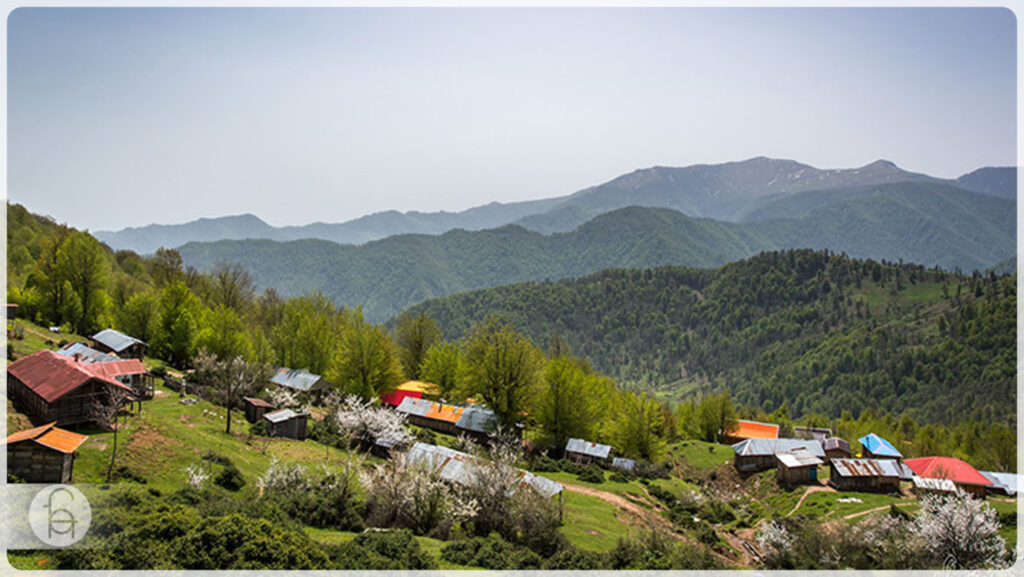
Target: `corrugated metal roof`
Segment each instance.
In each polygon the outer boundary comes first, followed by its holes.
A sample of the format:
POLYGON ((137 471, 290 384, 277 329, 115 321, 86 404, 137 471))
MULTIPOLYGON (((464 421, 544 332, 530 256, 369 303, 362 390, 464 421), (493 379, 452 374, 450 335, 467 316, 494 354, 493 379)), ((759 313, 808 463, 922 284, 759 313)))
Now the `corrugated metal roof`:
POLYGON ((424 417, 427 413, 433 403, 431 401, 410 397, 405 397, 395 410, 410 415, 424 417))
POLYGON ((935 491, 952 492, 956 492, 956 485, 952 480, 946 479, 929 478, 917 476, 912 478, 915 488, 919 489, 935 491))
POLYGON ((779 430, 779 425, 775 424, 741 420, 737 420, 736 425, 725 433, 731 437, 747 439, 771 439, 778 438, 779 430))
POLYGON ((308 416, 304 413, 298 413, 290 409, 282 409, 280 410, 264 414, 264 418, 274 423, 278 423, 299 417, 308 416))
POLYGON ((7 365, 7 372, 23 383, 47 402, 50 403, 77 388, 92 379, 133 392, 130 387, 110 378, 90 372, 90 367, 98 365, 77 363, 72 359, 48 350, 41 350, 7 365))
POLYGON ((258 398, 248 397, 243 397, 243 401, 247 402, 255 406, 273 409, 275 405, 273 405, 268 402, 258 398))
POLYGON ((837 437, 831 437, 826 439, 822 443, 823 448, 825 451, 836 450, 841 450, 848 454, 851 454, 851 450, 847 441, 837 437))
POLYGON ((843 477, 885 477, 908 478, 913 475, 907 475, 904 467, 897 461, 890 459, 832 459, 831 462, 837 475, 843 477))
POLYGON ((1017 491, 1017 475, 1012 473, 992 472, 981 471, 980 473, 993 483, 994 488, 1000 489, 1011 495, 1015 495, 1017 491))
POLYGON ((435 402, 431 402, 429 407, 424 417, 430 419, 447 422, 454 424, 458 422, 465 410, 461 407, 453 406, 435 402))
POLYGON ((147 345, 142 341, 113 329, 108 328, 92 336, 92 340, 103 344, 116 352, 120 352, 125 350, 135 344, 147 345))
POLYGON ((883 438, 871 432, 858 440, 865 449, 875 456, 881 456, 898 458, 902 458, 901 453, 889 442, 883 438))
POLYGON ((803 448, 799 448, 791 451, 781 452, 775 454, 776 459, 784 466, 790 468, 798 468, 816 466, 823 464, 822 460, 812 454, 807 450, 803 448))
POLYGON ((142 362, 137 359, 126 359, 105 362, 91 363, 86 365, 86 370, 96 375, 112 379, 120 376, 124 376, 146 374, 148 371, 142 362))
POLYGON ((55 427, 55 422, 49 424, 12 434, 5 440, 8 445, 31 440, 39 444, 62 453, 72 453, 87 440, 88 436, 75 433, 55 427))
POLYGON ((956 483, 989 486, 993 483, 967 463, 959 459, 950 457, 927 457, 906 460, 905 464, 913 470, 918 476, 931 478, 950 479, 956 483))
POLYGON ((465 407, 460 418, 456 423, 456 426, 461 429, 482 433, 491 433, 497 428, 498 420, 494 412, 484 407, 476 406, 465 407))
POLYGON ((327 380, 320 384, 322 380, 322 376, 311 373, 304 369, 293 369, 282 367, 271 377, 270 382, 300 391, 305 392, 309 391, 315 388, 322 388, 327 385, 327 380))
POLYGON ((606 459, 610 454, 612 447, 608 445, 600 444, 575 438, 570 438, 567 443, 564 451, 581 454, 602 459, 606 459))
POLYGON ((805 439, 813 439, 821 442, 829 438, 832 433, 832 430, 828 428, 820 428, 796 426, 794 429, 794 433, 798 438, 805 439))
POLYGON ((438 388, 435 384, 418 381, 408 381, 396 387, 396 390, 404 391, 417 392, 427 394, 438 394, 438 388))
POLYGON ((101 352, 92 348, 81 342, 74 342, 66 345, 56 353, 73 358, 77 354, 83 363, 87 363, 106 362, 119 360, 118 356, 101 352))
MULTIPOLYGON (((425 466, 429 470, 437 472, 441 478, 457 484, 468 484, 473 480, 474 468, 479 461, 476 457, 450 448, 422 443, 416 443, 408 450, 407 455, 411 462, 425 466)), ((529 486, 545 497, 550 497, 560 492, 563 488, 559 483, 523 470, 517 469, 519 476, 519 486, 529 486)))
POLYGON ((803 448, 816 457, 825 457, 820 442, 812 440, 790 439, 783 438, 781 439, 748 439, 732 445, 734 452, 741 456, 769 456, 781 452, 791 451, 795 449, 803 448))
POLYGON ((636 465, 636 461, 632 459, 618 457, 614 457, 612 462, 612 466, 621 469, 626 470, 631 472, 635 470, 636 465))

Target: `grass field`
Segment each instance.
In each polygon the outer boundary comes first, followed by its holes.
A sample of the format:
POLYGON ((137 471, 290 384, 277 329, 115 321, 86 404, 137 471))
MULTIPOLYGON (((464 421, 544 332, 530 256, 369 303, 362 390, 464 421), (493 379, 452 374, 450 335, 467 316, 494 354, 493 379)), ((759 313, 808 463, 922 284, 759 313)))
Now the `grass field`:
POLYGON ((628 535, 632 530, 629 525, 618 520, 616 508, 599 498, 563 490, 562 499, 564 510, 564 522, 561 531, 572 543, 581 548, 598 552, 611 550, 616 544, 619 538, 628 535))
POLYGON ((734 453, 730 446, 696 440, 684 440, 669 445, 667 452, 667 457, 679 459, 687 465, 700 469, 714 469, 732 461, 734 453))

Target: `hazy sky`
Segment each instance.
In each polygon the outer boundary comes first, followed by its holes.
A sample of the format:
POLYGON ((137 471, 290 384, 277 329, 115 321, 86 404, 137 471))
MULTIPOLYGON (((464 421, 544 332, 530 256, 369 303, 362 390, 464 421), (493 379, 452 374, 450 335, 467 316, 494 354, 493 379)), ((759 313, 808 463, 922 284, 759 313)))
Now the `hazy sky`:
POLYGON ((21 9, 8 18, 8 197, 74 226, 101 230, 250 212, 275 225, 343 221, 380 210, 461 210, 475 205, 564 195, 639 168, 725 162, 763 155, 800 161, 822 168, 856 167, 884 157, 909 170, 950 178, 986 165, 1014 165, 1016 157, 1016 22, 1006 9, 489 9, 367 9, 21 9))

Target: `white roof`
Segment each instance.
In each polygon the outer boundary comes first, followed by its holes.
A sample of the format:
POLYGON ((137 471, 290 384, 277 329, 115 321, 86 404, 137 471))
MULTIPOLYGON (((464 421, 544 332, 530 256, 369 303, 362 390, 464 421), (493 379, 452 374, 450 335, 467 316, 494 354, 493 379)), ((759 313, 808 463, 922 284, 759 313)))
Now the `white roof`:
POLYGON ((784 466, 790 468, 797 468, 823 465, 823 461, 815 456, 805 449, 801 448, 792 451, 776 453, 775 457, 784 466))
POLYGON ((102 343, 116 352, 120 352, 135 344, 140 344, 144 345, 146 344, 142 341, 113 329, 108 328, 95 334, 91 337, 94 341, 102 343))
POLYGON ((264 418, 274 423, 283 422, 301 416, 306 416, 306 413, 297 413, 290 409, 282 409, 277 411, 266 413, 264 414, 264 418))
POLYGON ((805 449, 813 455, 820 458, 825 456, 820 442, 813 440, 790 439, 784 438, 772 439, 759 438, 755 439, 748 439, 732 445, 734 452, 741 456, 768 456, 801 448, 805 449))
POLYGON ((915 487, 915 488, 927 490, 949 492, 956 492, 956 487, 953 481, 949 479, 926 478, 918 476, 911 477, 915 487))
POLYGON ((602 459, 606 459, 610 454, 612 446, 586 441, 582 439, 570 438, 567 443, 565 450, 567 452, 582 454, 602 459))
MULTIPOLYGON (((466 484, 472 481, 475 468, 479 460, 475 457, 466 453, 445 447, 416 442, 409 450, 407 454, 409 459, 414 463, 421 464, 433 471, 437 471, 440 477, 457 484, 466 484)), ((559 483, 523 470, 517 470, 520 474, 520 486, 528 485, 544 497, 550 497, 562 491, 563 487, 559 483)))

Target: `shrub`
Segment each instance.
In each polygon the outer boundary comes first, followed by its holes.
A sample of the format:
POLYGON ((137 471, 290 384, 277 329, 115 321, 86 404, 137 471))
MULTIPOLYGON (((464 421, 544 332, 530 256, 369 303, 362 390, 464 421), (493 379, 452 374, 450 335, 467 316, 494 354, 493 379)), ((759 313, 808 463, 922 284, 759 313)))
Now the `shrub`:
POLYGON ((574 547, 570 547, 561 550, 542 564, 543 570, 599 570, 605 568, 606 562, 605 556, 599 553, 588 551, 574 547))
POLYGON ((441 552, 441 557, 448 562, 494 570, 527 569, 540 569, 542 560, 540 556, 531 550, 519 547, 503 539, 497 534, 493 533, 486 537, 476 537, 452 542, 442 547, 441 552))
POLYGON ((249 430, 250 434, 254 436, 267 436, 268 432, 265 419, 259 419, 251 424, 249 430))
POLYGON ((591 464, 584 468, 577 476, 580 481, 599 484, 604 482, 604 472, 600 467, 591 464))
POLYGON ((539 454, 533 457, 532 457, 528 465, 529 470, 536 472, 557 472, 561 470, 559 462, 551 458, 544 454, 539 454))
POLYGON ((134 482, 142 484, 147 484, 147 479, 137 472, 126 465, 120 465, 115 468, 114 475, 121 480, 134 482))
POLYGON ((229 458, 218 453, 208 449, 201 457, 201 459, 212 463, 224 466, 228 466, 232 464, 229 458))
POLYGON ((231 491, 238 491, 247 483, 235 465, 229 463, 214 479, 214 484, 231 491))
POLYGON ((419 570, 437 569, 437 564, 427 553, 422 550, 410 531, 402 530, 398 531, 375 531, 362 533, 353 540, 354 544, 388 559, 398 561, 402 569, 419 570))
POLYGON ((415 436, 416 440, 425 443, 435 445, 437 444, 437 437, 436 433, 432 430, 424 428, 420 428, 415 431, 415 436))

